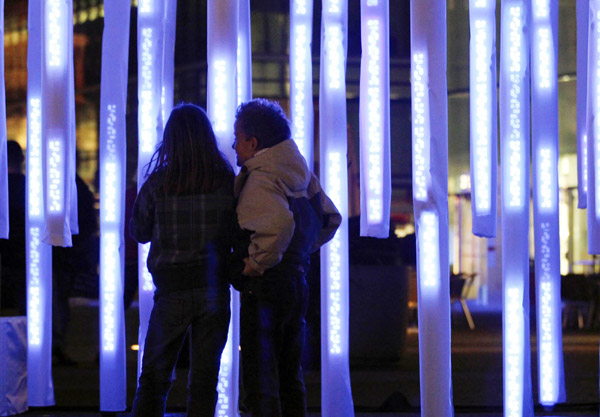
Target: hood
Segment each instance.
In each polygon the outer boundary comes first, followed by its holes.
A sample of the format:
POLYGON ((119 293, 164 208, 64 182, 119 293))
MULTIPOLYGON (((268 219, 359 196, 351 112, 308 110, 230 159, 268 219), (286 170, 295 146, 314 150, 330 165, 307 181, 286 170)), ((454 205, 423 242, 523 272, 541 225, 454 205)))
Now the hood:
POLYGON ((293 139, 288 139, 272 147, 262 150, 244 164, 249 172, 258 171, 262 173, 273 175, 291 191, 294 192, 307 189, 312 174, 297 146, 293 139))

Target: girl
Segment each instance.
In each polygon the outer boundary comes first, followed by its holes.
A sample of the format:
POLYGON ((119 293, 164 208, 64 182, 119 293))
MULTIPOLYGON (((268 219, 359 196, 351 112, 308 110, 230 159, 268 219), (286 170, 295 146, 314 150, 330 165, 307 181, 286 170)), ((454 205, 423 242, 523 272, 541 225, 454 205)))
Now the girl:
POLYGON ((185 336, 189 328, 191 342, 187 416, 213 417, 217 398, 216 390, 221 353, 226 342, 230 315, 229 304, 229 287, 225 271, 225 257, 230 251, 230 230, 234 217, 233 181, 234 175, 231 167, 218 149, 212 127, 205 112, 199 107, 191 104, 182 104, 173 109, 165 128, 163 139, 147 167, 147 179, 136 198, 129 226, 131 236, 140 243, 151 242, 147 265, 156 287, 143 358, 142 370, 131 416, 164 416, 167 395, 171 384, 171 376, 185 336))

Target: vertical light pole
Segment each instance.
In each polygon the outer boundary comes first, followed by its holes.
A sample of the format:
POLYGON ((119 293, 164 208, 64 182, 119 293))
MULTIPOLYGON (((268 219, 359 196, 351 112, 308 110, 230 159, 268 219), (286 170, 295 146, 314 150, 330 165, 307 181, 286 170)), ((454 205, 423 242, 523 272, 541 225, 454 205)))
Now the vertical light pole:
POLYGON ((577 77, 577 155, 578 193, 578 208, 583 209, 587 207, 588 171, 587 162, 587 144, 588 138, 586 117, 587 115, 587 88, 588 76, 587 72, 588 66, 588 41, 589 19, 589 0, 577 0, 576 5, 577 49, 577 65, 576 69, 577 77))
POLYGON ((319 97, 320 133, 320 178, 324 188, 342 215, 342 223, 332 240, 321 248, 321 381, 322 413, 324 417, 338 416, 351 417, 354 413, 349 371, 348 328, 349 324, 348 225, 347 161, 346 90, 345 85, 347 42, 347 0, 325 0, 322 5, 320 91, 319 97))
POLYGON ((500 106, 500 123, 502 163, 502 236, 503 292, 503 348, 504 370, 504 415, 508 417, 533 416, 530 365, 529 306, 529 248, 528 244, 529 222, 529 137, 529 62, 528 9, 525 0, 506 0, 502 2, 501 19, 500 106))
POLYGON ((42 64, 41 56, 42 48, 42 2, 30 2, 28 13, 28 50, 27 127, 26 226, 26 264, 27 286, 28 346, 27 358, 28 376, 28 405, 41 407, 54 405, 54 395, 51 369, 52 353, 52 267, 51 246, 41 241, 44 224, 44 197, 42 151, 42 64))
MULTIPOLYGON (((159 140, 162 140, 163 122, 162 116, 163 48, 164 23, 163 18, 165 9, 164 0, 138 0, 137 50, 138 58, 138 165, 137 186, 139 191, 145 181, 145 170, 159 140)), ((138 379, 141 372, 146 337, 150 315, 153 307, 153 297, 155 288, 150 274, 147 268, 147 259, 150 247, 150 243, 138 245, 139 293, 138 291, 140 324, 138 342, 139 346, 138 357, 138 379)))
MULTIPOLYGON (((235 166, 235 154, 231 146, 234 136, 233 129, 235 112, 238 100, 247 98, 248 90, 248 72, 244 78, 237 69, 247 71, 244 67, 248 60, 238 67, 238 56, 249 54, 249 28, 245 19, 241 24, 240 2, 246 8, 246 4, 237 0, 209 0, 207 6, 207 63, 208 67, 207 104, 208 116, 212 123, 220 150, 225 154, 231 164, 235 166), (245 93, 236 84, 243 78, 245 93)), ((227 342, 222 355, 218 386, 218 401, 216 409, 216 416, 238 417, 239 335, 239 293, 231 289, 231 318, 227 342)))
POLYGON ((411 97, 412 119, 413 202, 417 240, 418 310, 421 398, 421 413, 425 416, 453 416, 451 380, 450 330, 448 208, 448 159, 446 53, 446 2, 442 0, 411 0, 411 97))
POLYGON ((100 410, 105 412, 122 411, 126 409, 126 352, 124 307, 123 302, 124 268, 125 191, 126 183, 126 110, 128 75, 130 12, 131 5, 127 2, 107 2, 104 6, 104 26, 102 50, 102 71, 101 78, 99 167, 100 173, 100 269, 100 410))

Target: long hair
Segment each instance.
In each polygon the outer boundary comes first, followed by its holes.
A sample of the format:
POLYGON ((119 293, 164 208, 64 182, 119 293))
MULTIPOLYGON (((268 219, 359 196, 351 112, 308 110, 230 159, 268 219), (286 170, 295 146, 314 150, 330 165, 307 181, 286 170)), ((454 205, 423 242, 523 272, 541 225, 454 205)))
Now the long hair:
POLYGON ((158 146, 146 168, 146 175, 160 174, 165 194, 174 195, 212 192, 221 186, 223 182, 233 177, 233 171, 230 165, 218 148, 212 126, 204 110, 194 104, 180 104, 173 109, 165 127, 162 141, 158 146))

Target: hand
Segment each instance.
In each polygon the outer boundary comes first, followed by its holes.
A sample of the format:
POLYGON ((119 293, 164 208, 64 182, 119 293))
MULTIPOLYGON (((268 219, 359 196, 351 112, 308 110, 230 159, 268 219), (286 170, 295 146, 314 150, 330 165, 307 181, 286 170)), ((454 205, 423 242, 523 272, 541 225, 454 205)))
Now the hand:
POLYGON ((263 274, 256 270, 251 266, 249 258, 244 258, 244 261, 245 265, 242 274, 247 276, 256 277, 263 276, 261 275, 263 274))

